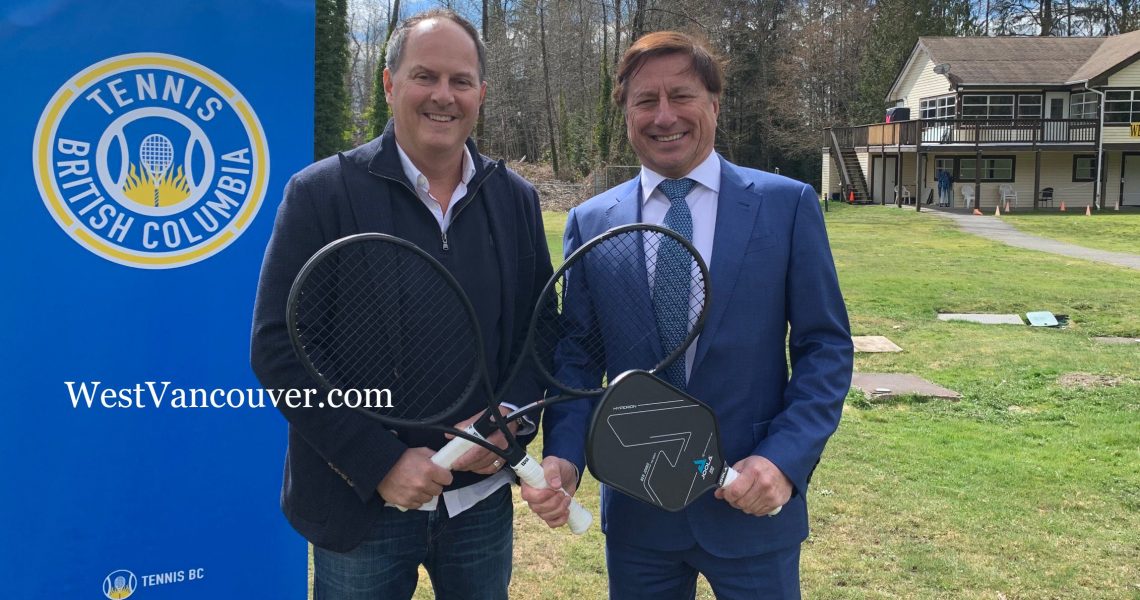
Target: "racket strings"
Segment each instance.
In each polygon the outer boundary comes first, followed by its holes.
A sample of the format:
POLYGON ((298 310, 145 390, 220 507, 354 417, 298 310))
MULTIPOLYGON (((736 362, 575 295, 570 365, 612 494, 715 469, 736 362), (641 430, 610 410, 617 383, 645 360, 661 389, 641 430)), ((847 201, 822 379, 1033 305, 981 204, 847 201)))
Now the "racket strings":
POLYGON ((566 265, 548 291, 559 308, 559 318, 542 330, 536 326, 536 341, 545 341, 546 347, 535 344, 536 353, 543 348, 552 352, 559 367, 550 377, 567 392, 578 394, 595 393, 604 387, 606 371, 615 374, 631 369, 659 370, 676 360, 696 337, 705 308, 707 284, 699 258, 671 235, 648 229, 634 229, 608 236, 566 265), (688 333, 682 336, 662 336, 655 318, 654 284, 670 288, 670 293, 656 295, 682 304, 682 309, 672 312, 686 321, 678 328, 688 333), (690 263, 689 277, 672 275, 667 280, 655 281, 657 259, 667 252, 690 263))
POLYGON ((381 239, 366 239, 341 245, 325 255, 308 271, 295 302, 295 327, 303 353, 328 387, 344 390, 390 390, 391 407, 376 407, 376 412, 389 420, 431 422, 443 418, 469 397, 477 380, 480 359, 479 336, 461 293, 432 263, 412 249, 381 239))

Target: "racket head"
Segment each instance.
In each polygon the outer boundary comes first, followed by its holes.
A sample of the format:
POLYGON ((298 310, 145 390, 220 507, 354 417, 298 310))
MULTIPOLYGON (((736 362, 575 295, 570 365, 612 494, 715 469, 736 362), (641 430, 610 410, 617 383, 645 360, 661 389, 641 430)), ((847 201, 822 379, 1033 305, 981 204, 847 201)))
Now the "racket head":
POLYGON ((682 510, 706 492, 719 486, 726 466, 716 416, 709 406, 645 371, 629 371, 617 377, 603 395, 593 414, 586 442, 586 456, 588 469, 598 480, 630 496, 657 507, 670 511, 682 510))
POLYGON ((435 424, 454 414, 484 383, 483 342, 472 305, 454 277, 438 261, 410 242, 386 234, 366 233, 341 238, 323 247, 303 266, 294 281, 287 302, 287 324, 295 353, 306 370, 324 392, 331 390, 388 390, 390 401, 387 406, 351 406, 394 427, 435 424))
POLYGON ((532 318, 528 347, 541 376, 563 393, 576 397, 600 394, 606 385, 605 371, 613 374, 635 369, 656 372, 667 367, 684 354, 702 330, 707 316, 711 290, 708 267, 690 242, 670 229, 655 225, 639 223, 613 228, 590 240, 567 258, 544 287, 532 318), (690 263, 688 327, 688 335, 669 347, 664 347, 655 320, 652 286, 658 249, 667 244, 686 255, 690 263), (557 318, 549 318, 552 309, 557 318))

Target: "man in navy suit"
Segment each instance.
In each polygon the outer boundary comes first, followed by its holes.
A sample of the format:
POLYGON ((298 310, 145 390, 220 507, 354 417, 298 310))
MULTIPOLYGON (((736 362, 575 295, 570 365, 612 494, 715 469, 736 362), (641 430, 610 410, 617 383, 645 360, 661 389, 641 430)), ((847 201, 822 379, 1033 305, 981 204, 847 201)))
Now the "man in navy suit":
MULTIPOLYGON (((503 165, 480 155, 470 136, 486 91, 484 46, 472 24, 452 11, 434 10, 408 18, 397 27, 388 45, 383 84, 394 117, 381 137, 355 149, 320 161, 294 176, 286 189, 263 264, 257 296, 252 337, 252 365, 265 388, 316 388, 293 353, 285 320, 289 287, 305 261, 328 242, 359 232, 389 233, 406 239, 434 257, 455 277, 474 306, 482 334, 487 368, 497 388, 522 346, 533 306, 552 271, 535 188, 503 165)), ((446 442, 442 433, 405 428, 389 428, 352 410, 283 405, 278 406, 290 425, 281 506, 291 525, 314 545, 315 597, 325 600, 368 600, 412 597, 421 563, 430 575, 437 598, 507 599, 512 559, 512 473, 482 447, 471 450, 448 471, 431 462, 432 455, 446 442), (385 503, 413 509, 404 513, 385 503)), ((542 390, 534 377, 519 376, 503 396, 517 406, 539 399, 542 390)), ((486 409, 485 399, 474 395, 462 409, 463 427, 486 409)))
MULTIPOLYGON (((703 43, 678 32, 657 32, 638 39, 626 53, 618 69, 614 99, 625 112, 628 137, 643 166, 638 177, 585 202, 570 212, 565 234, 566 254, 609 228, 636 221, 663 224, 689 237, 710 267, 712 301, 705 330, 686 355, 674 383, 712 406, 718 416, 725 454, 741 477, 731 485, 705 496, 679 513, 666 512, 602 486, 602 510, 611 598, 693 599, 697 574, 703 572, 719 598, 799 598, 799 546, 808 534, 806 488, 829 436, 836 430, 851 377, 853 354, 848 321, 815 192, 810 186, 790 179, 731 164, 712 150, 724 77, 721 62, 703 43)), ((584 444, 591 405, 583 401, 551 406, 544 417, 544 469, 551 488, 575 489, 584 461, 584 444)), ((549 491, 524 487, 523 498, 553 528, 567 520, 567 500, 549 491)), ((596 370, 616 377, 608 364, 596 370)))

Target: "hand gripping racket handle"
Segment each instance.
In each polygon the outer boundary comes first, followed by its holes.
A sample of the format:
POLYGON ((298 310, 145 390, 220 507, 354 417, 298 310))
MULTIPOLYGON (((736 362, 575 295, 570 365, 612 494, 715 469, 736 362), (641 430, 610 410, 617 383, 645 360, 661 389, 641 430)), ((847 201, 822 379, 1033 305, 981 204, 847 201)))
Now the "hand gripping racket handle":
MULTIPOLYGON (((512 465, 512 468, 523 482, 537 489, 549 489, 543 470, 540 464, 528 455, 516 465, 512 465)), ((592 515, 573 498, 570 503, 568 524, 571 531, 578 536, 584 533, 589 529, 592 522, 592 515)), ((565 490, 560 488, 563 494, 569 495, 565 490)))
MULTIPOLYGON (((467 439, 456 437, 451 440, 432 457, 431 461, 435 464, 449 470, 455 461, 463 455, 468 450, 476 445, 467 439)), ((537 489, 548 489, 541 466, 527 454, 517 465, 510 465, 522 481, 537 489)), ((574 534, 580 535, 586 532, 592 523, 592 515, 575 500, 571 498, 570 513, 568 524, 574 534)), ((472 424, 465 428, 465 432, 480 438, 484 437, 472 424)), ((439 497, 435 497, 420 508, 431 510, 435 508, 439 497)), ((407 508, 394 505, 389 502, 388 506, 395 506, 405 512, 407 508)), ((564 494, 569 495, 565 490, 561 490, 564 494)))
MULTIPOLYGON (((720 486, 722 488, 727 488, 732 482, 736 480, 739 474, 736 470, 726 465, 725 468, 724 478, 720 486)), ((778 506, 766 516, 772 517, 775 516, 781 512, 783 506, 778 506)))
MULTIPOLYGON (((463 438, 455 437, 446 444, 436 453, 430 459, 433 463, 445 469, 450 470, 452 465, 468 450, 477 444, 463 438)), ((434 497, 420 508, 427 510, 434 510, 438 502, 438 497, 434 497)), ((483 438, 472 423, 464 431, 472 435, 483 438)), ((404 512, 408 508, 389 503, 385 505, 395 507, 404 512)))
MULTIPOLYGON (((540 464, 526 454, 520 462, 511 466, 521 480, 532 487, 539 489, 547 489, 548 487, 540 464)), ((451 440, 432 457, 432 461, 445 468, 449 468, 454 462, 475 444, 463 438, 456 437, 451 440)), ((571 498, 570 513, 568 524, 574 534, 580 535, 586 532, 592 523, 592 515, 575 500, 571 498)), ((464 430, 468 433, 481 438, 485 437, 471 424, 464 430)), ((564 494, 569 495, 565 490, 561 490, 564 494)), ((435 502, 434 498, 431 503, 435 502)))

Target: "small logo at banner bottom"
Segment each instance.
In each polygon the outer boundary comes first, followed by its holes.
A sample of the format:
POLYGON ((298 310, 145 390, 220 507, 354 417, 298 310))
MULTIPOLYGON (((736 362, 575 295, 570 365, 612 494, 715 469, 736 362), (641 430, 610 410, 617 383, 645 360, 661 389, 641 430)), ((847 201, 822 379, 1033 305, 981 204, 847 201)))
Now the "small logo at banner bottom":
POLYGON ((116 570, 107 576, 103 583, 103 592, 106 597, 111 600, 119 600, 128 598, 137 590, 138 581, 134 573, 128 570, 116 570))
POLYGON ((206 67, 180 57, 163 54, 125 54, 91 65, 67 81, 47 104, 38 125, 33 150, 34 175, 43 200, 56 222, 81 246, 115 263, 142 268, 173 268, 197 262, 218 253, 242 234, 258 211, 265 193, 269 170, 268 146, 261 125, 251 106, 233 85, 206 67))

